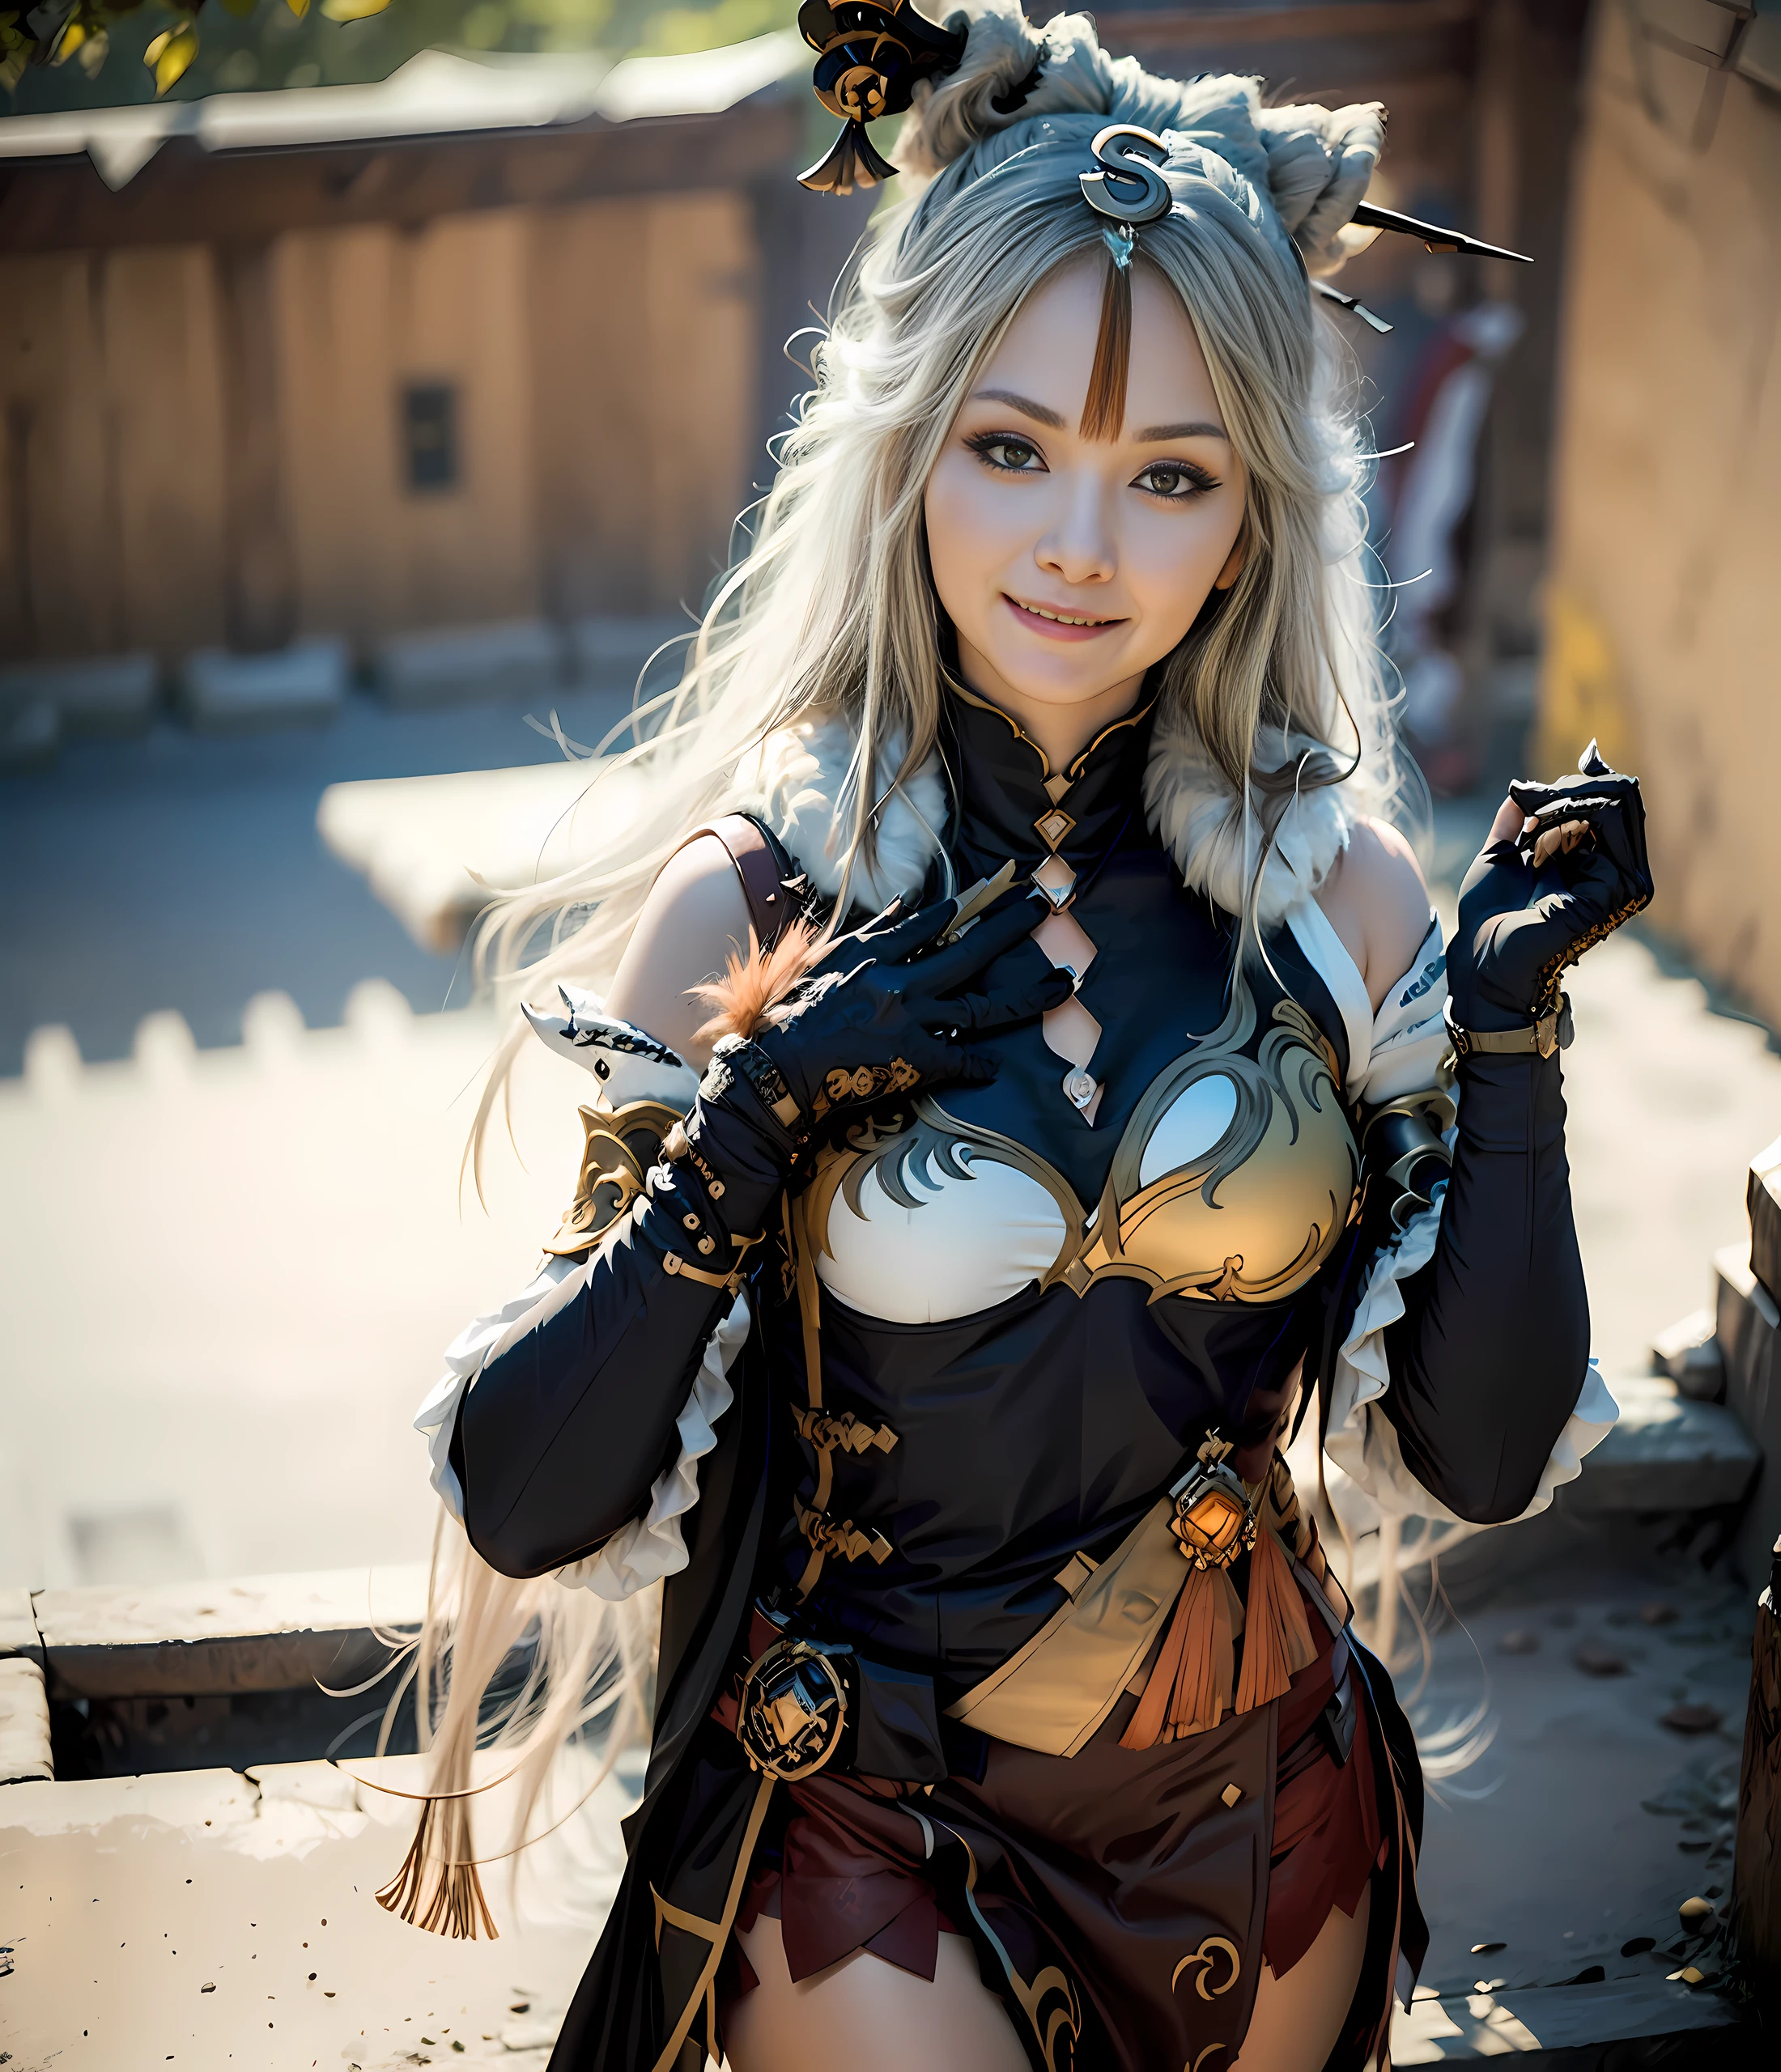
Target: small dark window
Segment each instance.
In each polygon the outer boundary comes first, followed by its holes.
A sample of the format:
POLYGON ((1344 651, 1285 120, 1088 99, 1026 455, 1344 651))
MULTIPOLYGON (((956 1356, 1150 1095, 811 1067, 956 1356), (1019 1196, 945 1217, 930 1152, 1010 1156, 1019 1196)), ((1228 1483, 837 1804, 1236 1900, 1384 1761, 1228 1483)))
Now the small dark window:
POLYGON ((423 383, 407 385, 402 396, 402 431, 408 489, 416 494, 455 489, 459 481, 457 390, 450 384, 423 383))

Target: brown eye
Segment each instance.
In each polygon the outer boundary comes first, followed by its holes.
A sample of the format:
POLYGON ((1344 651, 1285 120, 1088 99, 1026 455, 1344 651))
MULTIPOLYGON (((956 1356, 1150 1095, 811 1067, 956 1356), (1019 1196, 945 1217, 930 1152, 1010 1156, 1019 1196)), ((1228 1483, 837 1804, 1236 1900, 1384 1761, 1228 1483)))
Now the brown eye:
POLYGON ((966 441, 967 446, 985 465, 998 471, 1013 473, 1044 472, 1043 461, 1037 448, 1027 441, 1010 435, 990 433, 975 435, 966 441))
POLYGON ((1137 478, 1133 485, 1163 500, 1183 502, 1218 486, 1217 482, 1203 471, 1180 463, 1158 463, 1145 469, 1137 478))

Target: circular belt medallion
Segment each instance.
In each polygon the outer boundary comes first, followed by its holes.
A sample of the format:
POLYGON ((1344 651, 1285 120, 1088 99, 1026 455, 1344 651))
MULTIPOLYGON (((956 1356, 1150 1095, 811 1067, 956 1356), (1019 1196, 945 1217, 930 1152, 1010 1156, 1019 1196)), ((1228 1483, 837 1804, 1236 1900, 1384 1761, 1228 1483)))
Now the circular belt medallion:
POLYGON ((809 1777, 824 1768, 839 1747, 847 1722, 848 1697, 839 1661, 807 1641, 782 1639, 772 1644, 751 1664, 744 1678, 736 1733, 754 1767, 783 1781, 809 1777))

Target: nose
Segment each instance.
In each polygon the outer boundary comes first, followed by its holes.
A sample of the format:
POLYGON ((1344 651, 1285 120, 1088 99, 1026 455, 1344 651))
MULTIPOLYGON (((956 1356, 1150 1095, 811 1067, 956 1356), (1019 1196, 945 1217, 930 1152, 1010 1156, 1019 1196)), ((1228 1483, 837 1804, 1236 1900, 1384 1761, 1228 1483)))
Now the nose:
POLYGON ((1110 582, 1117 571, 1118 558, 1104 486, 1086 470, 1060 483, 1064 495, 1054 509, 1056 516, 1035 546, 1035 559, 1040 567, 1071 585, 1110 582))

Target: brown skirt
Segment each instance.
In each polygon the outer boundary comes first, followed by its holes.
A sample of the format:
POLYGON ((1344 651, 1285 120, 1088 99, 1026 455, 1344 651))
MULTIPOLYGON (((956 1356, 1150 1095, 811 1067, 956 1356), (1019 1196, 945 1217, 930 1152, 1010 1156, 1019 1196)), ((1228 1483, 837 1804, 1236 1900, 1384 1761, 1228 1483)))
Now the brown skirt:
MULTIPOLYGON (((1154 2072, 1157 2066, 1230 2064, 1248 2027, 1260 1964, 1282 1976, 1303 1957, 1334 1907, 1352 1917, 1371 1879, 1389 1880, 1403 1839, 1381 1810, 1395 1803, 1362 1676, 1349 1671, 1359 1701, 1352 1751, 1340 1765, 1313 1726, 1334 1693, 1337 1641, 1313 1620, 1320 1653, 1282 1700, 1192 1738, 1136 1751, 1118 1745, 1137 1700, 1125 1696, 1086 1747, 1067 1759, 991 1741, 981 1781, 954 1777, 926 1792, 826 1773, 780 1788, 754 1855, 737 1926, 745 1930, 764 1913, 780 1919, 792 1978, 805 1979, 859 1949, 931 1980, 942 1931, 971 1936, 986 1981, 1006 2002, 1035 2064, 1049 2072, 1154 2072)), ((1350 2023, 1356 2065, 1362 2064, 1388 2014, 1396 1938, 1375 1936, 1350 2023)), ((756 1981, 733 1939, 719 1979, 719 2012, 756 1981)), ((718 1717, 733 1725, 733 1700, 725 1700, 718 1717)))

